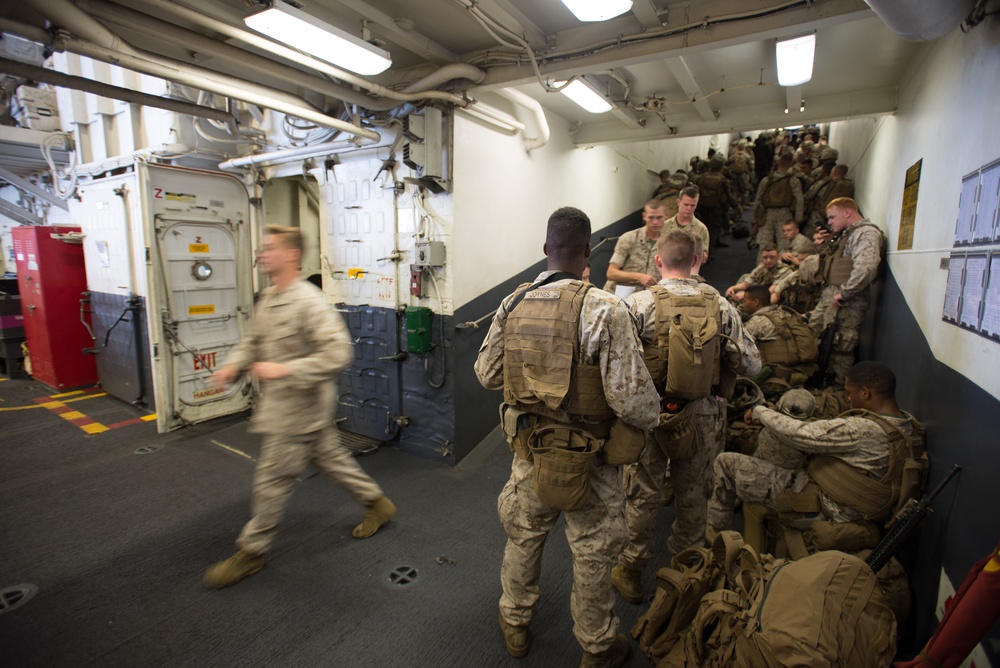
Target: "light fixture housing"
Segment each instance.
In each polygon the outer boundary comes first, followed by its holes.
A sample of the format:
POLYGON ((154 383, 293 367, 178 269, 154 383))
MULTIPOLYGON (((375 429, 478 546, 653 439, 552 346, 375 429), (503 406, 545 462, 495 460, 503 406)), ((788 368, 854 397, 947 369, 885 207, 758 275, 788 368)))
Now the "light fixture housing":
POLYGON ((632 6, 632 0, 562 0, 563 4, 575 15, 578 20, 586 22, 595 22, 608 20, 631 10, 632 6))
POLYGON ((586 111, 596 114, 605 113, 612 110, 613 106, 601 92, 591 83, 582 77, 578 77, 564 87, 565 81, 554 82, 556 86, 561 88, 560 92, 572 100, 586 111))
POLYGON ((808 35, 786 40, 777 40, 776 45, 776 52, 778 83, 782 86, 796 86, 808 82, 812 76, 815 51, 816 35, 813 33, 808 35))
POLYGON ((391 54, 326 22, 320 20, 281 0, 272 0, 268 8, 245 17, 244 21, 248 27, 267 36, 301 50, 315 57, 361 75, 376 75, 388 69, 392 63, 391 54))

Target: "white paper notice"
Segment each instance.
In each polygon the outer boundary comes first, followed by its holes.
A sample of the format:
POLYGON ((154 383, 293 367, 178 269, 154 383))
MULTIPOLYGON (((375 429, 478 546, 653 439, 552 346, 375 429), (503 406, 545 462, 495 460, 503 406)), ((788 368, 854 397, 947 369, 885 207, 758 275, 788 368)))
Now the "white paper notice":
POLYGON ((966 260, 966 274, 963 284, 960 323, 971 328, 978 330, 980 322, 979 312, 984 292, 984 279, 987 266, 987 255, 969 255, 966 260))
POLYGON ((973 235, 974 241, 993 241, 996 235, 1000 233, 994 231, 997 215, 998 200, 1000 188, 1000 162, 982 171, 980 194, 974 231, 973 235))
POLYGON ((990 263, 990 269, 985 299, 985 305, 981 327, 982 333, 994 337, 1000 337, 1000 255, 992 255, 990 263))
POLYGON ((623 299, 634 292, 636 290, 636 286, 626 286, 620 285, 616 287, 615 292, 616 296, 623 299))
POLYGON ((976 193, 979 182, 979 172, 963 180, 960 198, 960 204, 954 241, 955 245, 971 243, 972 239, 973 222, 976 209, 976 193))
POLYGON ((952 255, 949 260, 947 286, 943 314, 943 318, 952 322, 957 322, 959 314, 959 306, 962 288, 962 279, 965 267, 965 257, 958 255, 952 255))

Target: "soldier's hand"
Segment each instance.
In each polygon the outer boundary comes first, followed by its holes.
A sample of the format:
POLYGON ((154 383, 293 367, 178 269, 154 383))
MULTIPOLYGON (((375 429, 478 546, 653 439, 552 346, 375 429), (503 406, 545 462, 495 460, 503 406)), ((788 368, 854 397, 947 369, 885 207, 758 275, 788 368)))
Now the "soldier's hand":
POLYGON ((650 287, 654 285, 658 282, 656 278, 648 275, 642 275, 638 282, 644 287, 650 287))
POLYGON ((770 298, 770 302, 772 305, 780 303, 780 292, 776 291, 772 291, 770 298))
POLYGON ((749 425, 753 425, 753 409, 751 408, 746 411, 743 417, 744 422, 749 425))
POLYGON ((256 362, 251 365, 250 372, 256 376, 261 381, 277 380, 286 377, 290 374, 290 370, 288 366, 282 363, 256 362))
POLYGON ((834 306, 838 308, 842 307, 843 303, 843 298, 841 293, 837 293, 833 298, 833 302, 834 306))
POLYGON ((234 366, 231 365, 218 368, 211 376, 210 381, 215 387, 221 387, 233 383, 238 374, 238 369, 234 366))

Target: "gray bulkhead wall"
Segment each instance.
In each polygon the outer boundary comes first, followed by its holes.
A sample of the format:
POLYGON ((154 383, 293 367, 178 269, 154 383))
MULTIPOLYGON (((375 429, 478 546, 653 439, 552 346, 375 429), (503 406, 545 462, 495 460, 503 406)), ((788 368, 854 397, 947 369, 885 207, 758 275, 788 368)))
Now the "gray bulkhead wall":
MULTIPOLYGON (((943 574, 957 591, 972 565, 996 548, 1000 532, 997 485, 1000 456, 996 438, 1000 430, 1000 343, 941 320, 948 272, 944 263, 954 250, 1000 251, 1000 243, 958 250, 953 247, 963 177, 1000 158, 1000 110, 991 102, 992 84, 1000 79, 1000 22, 994 16, 966 33, 958 29, 935 41, 922 45, 900 82, 898 110, 894 116, 853 119, 832 124, 829 138, 855 179, 857 200, 871 220, 888 231, 888 267, 884 279, 873 288, 873 305, 863 331, 859 357, 886 363, 897 375, 897 399, 902 408, 914 414, 925 425, 930 463, 928 490, 941 481, 956 463, 963 471, 933 504, 935 513, 896 553, 909 572, 914 603, 911 621, 901 628, 901 651, 917 652, 929 638, 937 625, 936 612, 947 591, 939 591, 943 574), (922 160, 912 249, 897 248, 906 170, 922 160)), ((980 646, 993 666, 1000 665, 1000 623, 995 623, 980 646)))

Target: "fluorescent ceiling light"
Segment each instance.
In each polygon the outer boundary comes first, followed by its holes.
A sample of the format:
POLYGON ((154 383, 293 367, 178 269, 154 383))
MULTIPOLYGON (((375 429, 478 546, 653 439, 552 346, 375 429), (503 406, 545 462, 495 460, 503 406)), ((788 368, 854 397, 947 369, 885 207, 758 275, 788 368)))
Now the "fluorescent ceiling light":
POLYGON ((334 26, 324 22, 280 0, 273 0, 269 8, 246 17, 243 21, 252 29, 328 62, 361 75, 374 75, 385 71, 391 64, 391 56, 387 51, 378 48, 334 26))
POLYGON ((778 78, 778 83, 782 86, 794 86, 803 84, 811 80, 815 50, 815 34, 810 34, 805 36, 776 42, 776 54, 778 78))
MULTIPOLYGON (((560 92, 568 97, 581 107, 587 111, 596 114, 608 112, 613 108, 609 101, 591 84, 583 78, 577 78, 568 85, 562 88, 560 92)), ((564 85, 566 81, 555 82, 556 87, 564 85)))
POLYGON ((587 22, 604 21, 622 14, 632 9, 632 0, 561 0, 579 20, 587 22))

